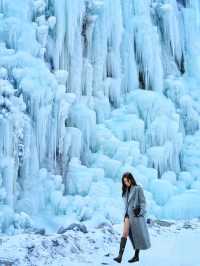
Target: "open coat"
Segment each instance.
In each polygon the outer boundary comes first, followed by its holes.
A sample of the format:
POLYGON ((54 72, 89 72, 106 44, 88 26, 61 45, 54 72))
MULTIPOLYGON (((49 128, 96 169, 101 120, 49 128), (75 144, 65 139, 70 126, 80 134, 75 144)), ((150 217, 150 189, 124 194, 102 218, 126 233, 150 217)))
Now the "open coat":
POLYGON ((128 203, 127 200, 127 190, 123 197, 124 203, 125 203, 125 207, 124 216, 126 211, 127 210, 129 217, 129 237, 133 246, 134 249, 147 249, 151 247, 150 239, 145 216, 146 214, 146 202, 143 190, 141 186, 139 185, 133 186, 132 184, 128 197, 128 203), (136 205, 140 206, 141 210, 138 217, 134 215, 133 209, 136 205))

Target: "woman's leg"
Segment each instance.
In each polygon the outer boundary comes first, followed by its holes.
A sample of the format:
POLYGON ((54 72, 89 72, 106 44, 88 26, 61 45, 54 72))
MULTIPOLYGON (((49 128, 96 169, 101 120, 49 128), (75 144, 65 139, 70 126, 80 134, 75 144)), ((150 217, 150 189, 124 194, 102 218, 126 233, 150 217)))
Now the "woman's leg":
POLYGON ((129 231, 129 222, 128 217, 125 217, 124 221, 123 232, 123 233, 121 237, 120 243, 119 254, 118 256, 114 258, 115 261, 120 262, 121 262, 123 254, 126 244, 129 231))
POLYGON ((139 257, 139 251, 141 250, 137 249, 135 251, 135 257, 139 257))
POLYGON ((133 259, 132 257, 129 261, 128 259, 128 262, 134 262, 139 261, 139 251, 141 250, 133 248, 135 249, 135 253, 133 257, 133 259))
POLYGON ((123 231, 123 235, 122 236, 127 238, 129 234, 129 218, 127 217, 126 216, 124 220, 123 231))
POLYGON ((139 261, 139 252, 140 250, 139 249, 135 249, 135 253, 133 257, 133 259, 132 257, 129 261, 128 259, 128 262, 134 262, 139 261))

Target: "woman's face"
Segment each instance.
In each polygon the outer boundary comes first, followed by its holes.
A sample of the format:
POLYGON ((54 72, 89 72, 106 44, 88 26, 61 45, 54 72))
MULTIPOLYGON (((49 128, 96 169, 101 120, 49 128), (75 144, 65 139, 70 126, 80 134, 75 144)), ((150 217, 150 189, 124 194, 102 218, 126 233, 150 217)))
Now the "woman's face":
POLYGON ((128 177, 124 177, 124 184, 128 187, 132 186, 131 185, 131 181, 126 178, 128 177))

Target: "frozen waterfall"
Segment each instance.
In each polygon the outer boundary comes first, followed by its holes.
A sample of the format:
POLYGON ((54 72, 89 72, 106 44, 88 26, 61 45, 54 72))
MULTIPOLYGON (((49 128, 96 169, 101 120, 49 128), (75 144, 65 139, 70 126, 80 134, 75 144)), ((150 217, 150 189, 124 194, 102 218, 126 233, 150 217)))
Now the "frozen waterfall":
POLYGON ((148 203, 147 210, 149 216, 174 219, 191 218, 200 216, 200 178, 198 168, 200 161, 199 138, 200 104, 200 4, 199 0, 45 0, 0 0, 0 206, 0 232, 14 233, 34 224, 36 217, 48 217, 55 225, 64 223, 68 219, 76 219, 80 221, 90 221, 94 226, 103 221, 114 223, 120 222, 122 218, 123 203, 121 199, 121 174, 129 169, 144 188, 148 203))

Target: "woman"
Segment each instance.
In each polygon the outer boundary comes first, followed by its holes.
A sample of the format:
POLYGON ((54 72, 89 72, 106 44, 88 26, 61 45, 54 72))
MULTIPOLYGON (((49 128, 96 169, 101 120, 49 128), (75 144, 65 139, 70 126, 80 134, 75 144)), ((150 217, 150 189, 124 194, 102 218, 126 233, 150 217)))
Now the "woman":
POLYGON ((120 245, 119 254, 114 260, 118 262, 121 262, 127 239, 128 235, 130 239, 135 252, 134 256, 127 262, 134 262, 139 261, 139 253, 140 249, 147 249, 151 247, 150 239, 147 227, 145 215, 146 213, 146 202, 142 187, 137 184, 133 176, 130 172, 125 172, 122 177, 122 196, 125 203, 124 225, 120 245))

